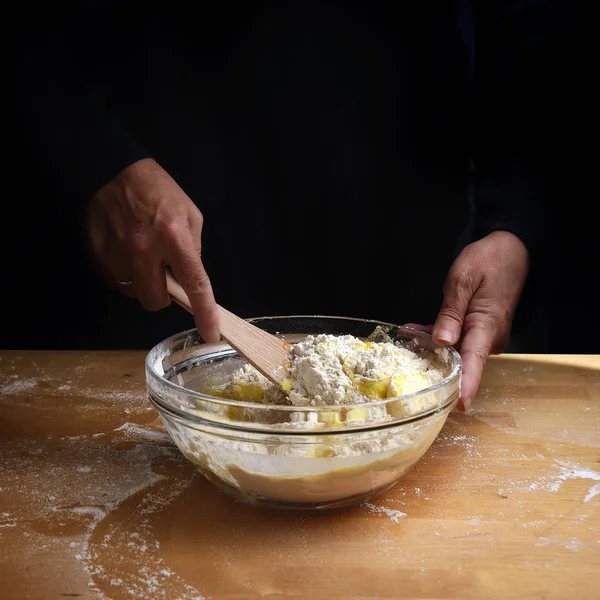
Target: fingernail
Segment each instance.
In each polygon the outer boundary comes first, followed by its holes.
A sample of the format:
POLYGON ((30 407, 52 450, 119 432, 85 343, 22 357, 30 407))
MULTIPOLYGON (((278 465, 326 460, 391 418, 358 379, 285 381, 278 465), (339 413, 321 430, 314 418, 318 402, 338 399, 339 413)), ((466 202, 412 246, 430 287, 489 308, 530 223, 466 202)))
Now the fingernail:
POLYGON ((454 342, 454 335, 449 329, 442 328, 434 331, 433 338, 441 342, 449 345, 454 342))
POLYGON ((471 398, 467 398, 466 400, 463 400, 464 412, 467 412, 471 406, 472 400, 471 398))

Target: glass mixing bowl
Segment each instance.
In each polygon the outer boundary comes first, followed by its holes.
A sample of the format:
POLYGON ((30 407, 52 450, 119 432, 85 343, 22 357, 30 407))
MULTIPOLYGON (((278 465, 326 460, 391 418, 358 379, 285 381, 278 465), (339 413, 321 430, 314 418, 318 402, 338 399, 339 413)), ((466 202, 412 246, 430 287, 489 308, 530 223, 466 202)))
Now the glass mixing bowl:
POLYGON ((288 316, 247 319, 254 324, 294 344, 310 334, 352 335, 362 339, 368 338, 379 325, 391 338, 419 355, 431 358, 442 371, 444 378, 441 382, 418 393, 360 404, 340 406, 294 406, 251 403, 224 399, 200 391, 227 381, 231 373, 246 362, 227 343, 205 344, 195 329, 176 334, 155 346, 146 357, 146 377, 149 396, 175 444, 210 482, 233 497, 250 504, 295 511, 318 511, 363 503, 396 483, 426 452, 440 431, 459 396, 461 369, 460 355, 452 348, 436 348, 428 334, 413 329, 371 320, 323 316, 288 316))

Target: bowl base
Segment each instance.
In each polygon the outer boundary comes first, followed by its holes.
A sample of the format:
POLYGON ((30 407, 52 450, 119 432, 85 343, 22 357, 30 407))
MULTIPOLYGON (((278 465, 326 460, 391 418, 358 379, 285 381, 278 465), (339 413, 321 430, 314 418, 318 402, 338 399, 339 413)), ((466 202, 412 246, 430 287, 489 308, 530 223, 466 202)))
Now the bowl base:
POLYGON ((201 471, 202 475, 206 478, 217 488, 236 500, 251 506, 277 512, 311 514, 320 514, 342 510, 358 506, 368 501, 394 486, 398 481, 390 483, 368 492, 341 498, 317 502, 293 502, 258 496, 248 494, 216 477, 207 477, 206 473, 201 471))

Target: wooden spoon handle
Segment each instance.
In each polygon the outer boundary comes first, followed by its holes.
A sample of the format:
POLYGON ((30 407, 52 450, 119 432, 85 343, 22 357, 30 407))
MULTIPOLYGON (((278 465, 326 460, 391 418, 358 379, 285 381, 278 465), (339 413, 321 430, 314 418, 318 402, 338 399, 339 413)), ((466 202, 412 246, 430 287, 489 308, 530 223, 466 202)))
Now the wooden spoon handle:
MULTIPOLYGON (((280 385, 285 378, 287 370, 287 362, 289 358, 289 346, 281 339, 253 325, 217 304, 219 310, 220 330, 222 337, 238 352, 243 356, 266 377, 273 382, 280 385)), ((170 272, 167 272, 167 289, 172 299, 191 314, 194 314, 188 296, 183 288, 170 272)))
POLYGON ((172 299, 179 305, 193 315, 193 310, 187 294, 183 288, 170 272, 168 270, 166 274, 168 292, 172 299))

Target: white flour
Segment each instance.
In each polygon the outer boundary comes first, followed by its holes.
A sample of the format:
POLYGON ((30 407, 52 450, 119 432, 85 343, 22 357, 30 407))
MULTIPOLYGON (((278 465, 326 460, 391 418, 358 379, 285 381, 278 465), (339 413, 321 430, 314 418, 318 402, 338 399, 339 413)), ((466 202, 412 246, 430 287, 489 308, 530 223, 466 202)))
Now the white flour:
POLYGON ((290 378, 293 384, 288 398, 292 404, 300 406, 353 404, 402 395, 423 389, 444 379, 441 372, 428 360, 407 349, 388 342, 363 342, 353 336, 318 335, 308 337, 291 348, 292 360, 290 378))
POLYGON ((391 342, 364 342, 351 335, 336 336, 323 334, 309 337, 291 347, 291 362, 288 386, 289 394, 284 394, 251 366, 246 365, 233 374, 229 385, 222 388, 222 392, 233 399, 241 399, 238 395, 246 393, 245 400, 300 406, 326 406, 349 405, 405 395, 427 388, 443 379, 443 374, 429 359, 421 357, 414 352, 391 342))
MULTIPOLYGON (((563 483, 568 480, 577 479, 588 479, 594 481, 600 481, 600 472, 571 463, 571 462, 554 459, 556 471, 546 476, 539 477, 529 485, 528 491, 542 490, 555 492, 559 490, 563 483)), ((588 502, 600 492, 600 484, 596 484, 591 487, 582 502, 588 502)))
MULTIPOLYGON (((288 588, 273 585, 282 572, 317 577, 324 596, 352 595, 335 552, 324 555, 323 549, 341 548, 359 557, 361 564, 376 564, 380 572, 403 573, 409 594, 416 595, 426 587, 432 597, 448 592, 448 578, 440 578, 440 560, 456 575, 457 585, 473 570, 485 571, 511 554, 511 565, 534 578, 538 593, 553 596, 568 572, 587 598, 595 594, 594 581, 581 567, 593 563, 600 549, 597 513, 600 499, 600 470, 592 457, 575 448, 528 439, 531 428, 513 428, 524 440, 499 440, 498 433, 481 422, 455 413, 421 463, 425 468, 408 473, 393 491, 348 513, 321 518, 274 515, 259 516, 211 492, 168 441, 151 414, 142 387, 115 380, 113 384, 80 382, 72 369, 66 377, 34 370, 15 385, 6 360, 0 371, 0 406, 29 412, 32 408, 45 411, 66 390, 76 399, 89 393, 85 408, 107 416, 86 429, 82 420, 53 439, 7 439, 2 442, 0 505, 0 566, 17 549, 25 555, 49 561, 37 578, 44 582, 53 559, 58 571, 69 574, 70 586, 59 591, 103 600, 129 598, 141 600, 218 598, 224 594, 223 583, 232 583, 227 595, 237 597, 282 596, 301 587, 295 580, 283 579, 288 588), (483 501, 473 502, 461 513, 468 531, 449 518, 449 505, 466 493, 483 501), (192 572, 178 558, 190 550, 199 558, 192 572), (170 547, 164 536, 165 524, 180 545, 170 547), (510 535, 517 535, 520 546, 517 554, 510 535), (179 517, 188 511, 195 516, 178 523, 179 517), (262 555, 263 561, 251 563, 252 555, 262 555)), ((498 425, 497 404, 503 405, 503 396, 487 403, 489 422, 498 425)), ((389 589, 370 586, 368 597, 389 597, 389 589)), ((579 417, 566 414, 564 427, 579 417)), ((474 591, 484 598, 488 586, 474 591)))
POLYGON ((588 502, 597 495, 600 494, 600 484, 596 484, 589 489, 587 495, 585 496, 583 501, 586 503, 588 502))
MULTIPOLYGON (((21 411, 24 423, 48 419, 58 397, 70 396, 83 417, 70 423, 72 414, 56 407, 56 423, 48 427, 54 433, 45 438, 7 438, 0 445, 0 477, 4 484, 0 489, 0 564, 5 566, 0 579, 6 574, 16 547, 23 555, 54 560, 59 571, 70 573, 68 586, 62 594, 109 600, 125 597, 140 600, 178 599, 183 600, 202 600, 204 596, 166 565, 158 540, 151 530, 152 521, 192 485, 195 476, 157 421, 140 380, 132 381, 116 372, 108 384, 82 376, 87 373, 106 369, 105 364, 93 365, 94 355, 78 355, 83 364, 55 370, 50 362, 41 367, 16 356, 0 363, 0 410, 21 411), (86 427, 85 415, 99 414, 107 416, 98 420, 100 430, 86 427), (136 501, 138 519, 132 521, 127 504, 136 501), (119 556, 126 562, 115 564, 113 547, 120 547, 119 556), (18 362, 26 374, 22 376, 13 373, 18 362), (128 547, 122 538, 129 536, 134 545, 128 547), (123 413, 129 415, 132 423, 118 417, 123 413)), ((48 593, 32 591, 31 597, 47 598, 48 593)), ((34 576, 31 590, 39 590, 41 585, 34 576)))
MULTIPOLYGON (((289 376, 281 390, 248 364, 234 371, 226 382, 205 389, 208 393, 236 401, 304 407, 315 407, 315 411, 301 411, 283 414, 289 421, 277 422, 272 436, 254 437, 240 433, 236 436, 208 436, 178 424, 166 422, 177 444, 184 454, 202 470, 216 475, 230 486, 241 489, 251 485, 256 495, 290 501, 324 501, 364 494, 392 483, 418 460, 438 434, 446 416, 433 416, 426 422, 371 431, 344 431, 344 426, 387 422, 431 408, 446 399, 449 390, 436 390, 421 394, 415 394, 443 380, 444 374, 436 359, 447 360, 448 356, 419 354, 389 341, 363 341, 351 335, 338 336, 322 334, 309 336, 292 346, 289 376), (279 434, 287 428, 311 430, 328 428, 317 438, 295 438, 279 434), (337 407, 331 411, 322 411, 325 406, 337 407), (401 400, 378 403, 394 397, 401 400)), ((223 409, 225 420, 262 422, 266 411, 232 405, 223 409)), ((198 409, 203 411, 205 402, 200 399, 198 409)))
MULTIPOLYGON (((9 442, 5 444, 0 472, 8 483, 15 500, 10 512, 0 512, 0 547, 5 543, 1 533, 9 529, 20 532, 20 545, 32 554, 52 552, 75 559, 88 578, 87 587, 96 598, 107 600, 113 599, 112 589, 120 599, 124 596, 140 600, 175 598, 182 600, 202 600, 203 596, 165 565, 158 541, 151 531, 151 519, 181 495, 192 483, 194 475, 185 469, 186 463, 173 448, 164 432, 131 424, 131 427, 118 427, 111 433, 111 443, 95 445, 92 440, 107 433, 64 437, 52 452, 39 453, 36 441, 9 442), (114 562, 110 549, 120 545, 128 561, 123 565, 114 562), (155 467, 165 461, 180 467, 175 473, 159 474, 155 467), (136 507, 137 519, 133 521, 125 504, 137 495, 141 498, 136 507), (119 444, 132 444, 126 449, 119 450, 119 444), (70 536, 60 532, 68 528, 71 532, 70 536)), ((82 595, 81 579, 74 575, 72 589, 82 595)))
POLYGON ((175 423, 166 423, 174 440, 185 456, 203 471, 218 477, 228 485, 256 496, 287 502, 326 502, 367 494, 390 485, 412 467, 433 442, 445 420, 445 412, 432 417, 424 424, 393 426, 379 430, 326 435, 314 439, 301 437, 290 439, 275 435, 262 437, 261 441, 241 441, 234 438, 201 435, 175 423))
POLYGON ((374 514, 385 514, 389 518, 392 523, 398 524, 400 518, 405 518, 407 514, 398 510, 389 508, 384 506, 378 506, 368 502, 362 503, 362 506, 374 514))

